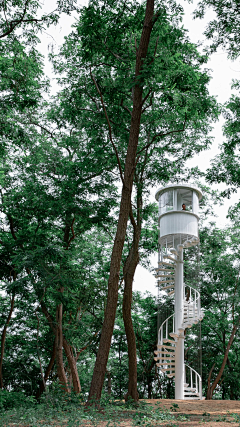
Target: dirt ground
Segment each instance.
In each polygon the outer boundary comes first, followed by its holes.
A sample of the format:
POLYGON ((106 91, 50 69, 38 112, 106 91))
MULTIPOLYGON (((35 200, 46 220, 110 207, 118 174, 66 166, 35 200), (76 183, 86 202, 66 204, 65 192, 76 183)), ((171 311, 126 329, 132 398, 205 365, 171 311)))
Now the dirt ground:
POLYGON ((178 404, 179 408, 176 409, 178 413, 186 414, 190 414, 201 415, 206 412, 212 415, 225 415, 229 413, 233 413, 240 414, 240 401, 226 400, 198 400, 194 401, 186 400, 164 399, 153 399, 149 400, 144 400, 152 405, 159 404, 166 409, 170 409, 174 404, 178 404))
MULTIPOLYGON (((165 400, 155 399, 145 400, 144 401, 154 406, 169 410, 176 416, 176 420, 158 422, 153 424, 154 427, 200 427, 198 426, 207 427, 240 427, 240 419, 237 423, 230 414, 236 414, 240 416, 240 401, 228 401, 218 400, 206 401, 208 400, 198 401, 174 400, 169 399, 165 400), (178 420, 179 415, 180 417, 187 416, 188 420, 184 421, 178 420), (178 405, 175 411, 172 412, 173 404, 178 405)), ((129 421, 119 422, 118 427, 131 427, 134 425, 129 421)), ((110 425, 106 422, 102 422, 98 427, 107 427, 110 425)), ((88 427, 89 423, 86 423, 86 427, 88 427)))
MULTIPOLYGON (((166 422, 158 422, 156 426, 163 427, 197 427, 201 426, 206 427, 240 427, 240 421, 234 423, 234 419, 229 415, 234 413, 240 415, 240 401, 215 400, 209 401, 205 400, 199 401, 173 400, 169 399, 150 399, 152 400, 144 400, 153 406, 155 405, 168 410, 172 412, 173 404, 177 404, 178 408, 173 412, 177 419, 175 420, 166 422), (177 417, 186 415, 189 421, 179 421, 177 417)), ((131 423, 125 421, 119 423, 119 427, 132 427, 131 423)), ((103 423, 100 427, 107 427, 107 423, 103 423)))
MULTIPOLYGON (((179 405, 176 409, 176 417, 179 415, 187 415, 191 421, 178 421, 174 422, 174 426, 189 427, 196 427, 200 425, 208 427, 240 427, 240 422, 233 422, 234 420, 229 414, 238 414, 240 417, 240 401, 220 400, 204 400, 200 401, 178 400, 165 399, 161 400, 157 399, 147 400, 147 402, 153 405, 160 405, 160 407, 171 410, 174 404, 179 405), (219 421, 226 418, 226 420, 219 421), (218 419, 218 421, 214 420, 218 419)), ((169 423, 163 423, 161 426, 172 425, 169 423)))

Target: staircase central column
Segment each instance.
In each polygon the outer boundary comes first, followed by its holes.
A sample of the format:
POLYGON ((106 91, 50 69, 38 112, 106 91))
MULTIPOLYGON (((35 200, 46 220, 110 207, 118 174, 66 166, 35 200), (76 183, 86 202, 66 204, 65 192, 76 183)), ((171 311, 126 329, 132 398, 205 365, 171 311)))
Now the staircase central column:
POLYGON ((176 263, 175 278, 175 329, 176 333, 179 333, 179 337, 176 342, 175 359, 175 399, 184 399, 184 332, 182 328, 183 320, 183 309, 184 311, 183 303, 184 305, 183 296, 183 249, 179 253, 179 258, 176 263), (182 332, 178 332, 180 328, 182 332))

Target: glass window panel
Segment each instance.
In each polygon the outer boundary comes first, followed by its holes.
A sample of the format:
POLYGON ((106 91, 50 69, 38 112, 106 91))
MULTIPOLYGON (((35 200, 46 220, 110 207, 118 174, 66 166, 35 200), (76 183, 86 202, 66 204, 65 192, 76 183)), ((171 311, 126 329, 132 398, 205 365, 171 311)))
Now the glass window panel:
POLYGON ((169 211, 172 211, 173 209, 173 189, 162 194, 159 198, 159 214, 161 215, 169 211))

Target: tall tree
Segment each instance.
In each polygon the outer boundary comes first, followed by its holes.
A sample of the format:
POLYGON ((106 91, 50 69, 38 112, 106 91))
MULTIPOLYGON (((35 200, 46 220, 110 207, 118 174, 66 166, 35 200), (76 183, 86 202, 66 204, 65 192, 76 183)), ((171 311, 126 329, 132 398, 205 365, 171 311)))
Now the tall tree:
MULTIPOLYGON (((178 149, 182 149, 182 139, 176 138, 171 146, 172 136, 185 130, 188 143, 192 140, 193 136, 207 134, 209 127, 206 119, 209 114, 213 119, 217 114, 215 101, 208 96, 206 84, 209 79, 208 75, 199 71, 200 64, 206 60, 198 54, 195 47, 190 44, 176 25, 176 20, 172 24, 165 7, 158 5, 154 14, 154 4, 148 0, 146 6, 133 3, 107 2, 103 5, 94 0, 88 7, 84 8, 74 32, 68 37, 62 51, 61 59, 52 57, 56 71, 68 74, 59 81, 64 87, 62 95, 69 100, 77 112, 85 111, 86 121, 93 123, 104 131, 104 139, 111 145, 116 158, 122 183, 122 191, 118 225, 113 248, 108 287, 108 299, 100 343, 89 398, 100 398, 111 340, 117 303, 120 264, 128 219, 130 212, 132 187, 137 164, 146 154, 147 148, 151 148, 152 152, 160 145, 159 150, 163 156, 164 148, 160 143, 167 136, 166 145, 169 145, 169 153, 173 154, 178 149), (86 106, 86 95, 90 98, 86 106)), ((186 143, 186 152, 191 153, 192 147, 186 143)), ((210 141, 206 136, 205 145, 210 141)))

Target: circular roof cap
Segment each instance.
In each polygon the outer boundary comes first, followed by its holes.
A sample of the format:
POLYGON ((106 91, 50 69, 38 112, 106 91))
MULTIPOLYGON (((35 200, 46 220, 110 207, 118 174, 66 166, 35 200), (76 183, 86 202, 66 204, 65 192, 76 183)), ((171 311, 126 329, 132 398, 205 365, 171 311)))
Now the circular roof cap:
POLYGON ((200 189, 194 186, 187 184, 183 183, 181 184, 171 184, 164 187, 159 188, 156 193, 155 195, 155 199, 158 201, 160 195, 170 190, 179 189, 194 190, 197 194, 200 201, 202 198, 202 193, 200 189))

